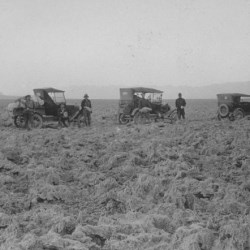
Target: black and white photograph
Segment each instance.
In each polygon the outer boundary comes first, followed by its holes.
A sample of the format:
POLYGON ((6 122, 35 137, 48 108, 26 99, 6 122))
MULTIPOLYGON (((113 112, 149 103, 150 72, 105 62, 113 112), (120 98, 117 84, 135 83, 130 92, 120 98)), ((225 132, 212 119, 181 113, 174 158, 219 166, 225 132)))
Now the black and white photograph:
POLYGON ((250 0, 0 0, 0 250, 250 250, 250 0))

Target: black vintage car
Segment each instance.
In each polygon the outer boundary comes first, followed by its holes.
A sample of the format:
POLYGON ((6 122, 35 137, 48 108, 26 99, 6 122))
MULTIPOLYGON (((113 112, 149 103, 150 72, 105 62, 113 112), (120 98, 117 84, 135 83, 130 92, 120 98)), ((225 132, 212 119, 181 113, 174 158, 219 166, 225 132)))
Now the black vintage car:
MULTIPOLYGON (((66 109, 69 117, 69 121, 76 120, 76 119, 80 121, 82 114, 79 112, 80 108, 74 105, 68 105, 65 98, 64 91, 53 88, 41 88, 33 90, 35 97, 35 108, 33 111, 33 128, 41 128, 44 121, 57 121, 58 119, 57 113, 60 104, 63 103, 66 105, 66 109)), ((13 109, 13 114, 14 124, 18 127, 24 127, 25 122, 23 116, 24 108, 22 105, 22 98, 19 98, 20 106, 13 109)))
POLYGON ((166 120, 172 122, 176 121, 177 115, 176 109, 172 109, 168 104, 163 104, 162 95, 163 91, 151 88, 143 87, 134 87, 130 88, 120 88, 120 96, 118 112, 118 119, 120 124, 125 124, 131 121, 137 122, 142 120, 141 113, 138 107, 138 105, 142 95, 142 93, 149 102, 150 102, 152 109, 150 113, 150 119, 154 121, 161 120, 166 120))
POLYGON ((240 119, 246 116, 250 115, 250 95, 246 94, 236 93, 227 93, 223 94, 217 94, 218 104, 218 117, 219 119, 224 118, 228 118, 231 120, 240 119))

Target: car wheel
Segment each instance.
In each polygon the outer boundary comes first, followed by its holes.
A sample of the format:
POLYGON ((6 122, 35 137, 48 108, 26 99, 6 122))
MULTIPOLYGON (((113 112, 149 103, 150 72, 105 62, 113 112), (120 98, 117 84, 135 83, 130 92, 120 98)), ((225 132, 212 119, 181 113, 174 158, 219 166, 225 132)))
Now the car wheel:
POLYGON ((139 111, 135 114, 134 119, 134 123, 137 124, 147 124, 152 122, 153 121, 152 118, 152 114, 151 114, 148 112, 144 112, 144 113, 139 111))
POLYGON ((128 117, 127 118, 125 114, 120 114, 119 117, 119 123, 122 124, 127 124, 128 123, 130 119, 128 117))
POLYGON ((243 110, 239 109, 236 109, 233 113, 235 120, 238 120, 244 118, 245 115, 243 110))
POLYGON ((43 124, 43 119, 41 115, 37 113, 36 112, 33 116, 32 128, 42 128, 43 124))
POLYGON ((77 117, 77 124, 79 128, 87 126, 86 125, 86 119, 85 115, 81 114, 77 117))
POLYGON ((137 124, 141 123, 141 115, 139 111, 135 113, 133 119, 134 123, 137 124))
POLYGON ((22 115, 18 115, 14 117, 14 123, 17 128, 24 128, 25 124, 25 120, 23 116, 22 115))
POLYGON ((223 118, 227 117, 229 113, 229 109, 228 105, 224 104, 221 104, 219 107, 218 111, 219 115, 223 118))
POLYGON ((174 110, 171 114, 171 116, 170 114, 171 120, 172 122, 176 122, 178 118, 177 111, 178 110, 174 110))

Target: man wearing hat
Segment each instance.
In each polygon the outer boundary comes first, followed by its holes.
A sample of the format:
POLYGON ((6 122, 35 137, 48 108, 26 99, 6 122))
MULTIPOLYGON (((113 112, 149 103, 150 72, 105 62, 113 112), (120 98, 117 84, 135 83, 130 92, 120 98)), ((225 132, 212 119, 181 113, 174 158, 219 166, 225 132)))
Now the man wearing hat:
POLYGON ((185 119, 185 112, 184 107, 186 106, 186 102, 184 98, 182 98, 182 94, 180 93, 179 93, 175 103, 176 104, 178 119, 180 120, 181 118, 185 119))
POLYGON ((84 98, 81 103, 82 111, 85 116, 86 116, 85 119, 86 126, 90 126, 91 122, 91 118, 92 108, 91 101, 87 98, 89 98, 88 94, 86 94, 85 93, 84 98))
POLYGON ((32 100, 30 95, 26 95, 24 98, 25 100, 25 104, 24 102, 25 109, 23 114, 25 121, 25 128, 29 130, 31 129, 29 124, 33 124, 33 111, 35 107, 35 104, 33 100, 32 100))

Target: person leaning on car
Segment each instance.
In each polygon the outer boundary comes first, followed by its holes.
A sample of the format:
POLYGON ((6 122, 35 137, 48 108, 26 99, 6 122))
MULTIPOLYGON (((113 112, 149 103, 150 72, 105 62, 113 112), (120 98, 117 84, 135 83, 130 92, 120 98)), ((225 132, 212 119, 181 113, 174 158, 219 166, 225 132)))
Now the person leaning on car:
POLYGON ((142 97, 139 101, 139 103, 138 107, 140 110, 144 108, 152 109, 151 108, 151 104, 149 100, 145 99, 145 95, 143 92, 142 97))
POLYGON ((185 119, 185 112, 184 107, 186 106, 186 102, 184 98, 182 98, 182 94, 180 93, 179 93, 175 103, 177 110, 178 119, 180 120, 182 116, 183 119, 185 119))
POLYGON ((33 100, 32 100, 30 95, 27 95, 23 98, 25 99, 24 106, 24 111, 23 115, 25 120, 25 128, 29 130, 31 129, 29 125, 29 124, 33 124, 33 111, 35 107, 35 104, 33 100))
POLYGON ((146 94, 142 93, 142 97, 139 101, 139 106, 138 104, 139 111, 142 115, 143 113, 143 116, 149 120, 150 120, 150 111, 152 111, 152 107, 150 101, 147 99, 145 99, 145 95, 146 94))

